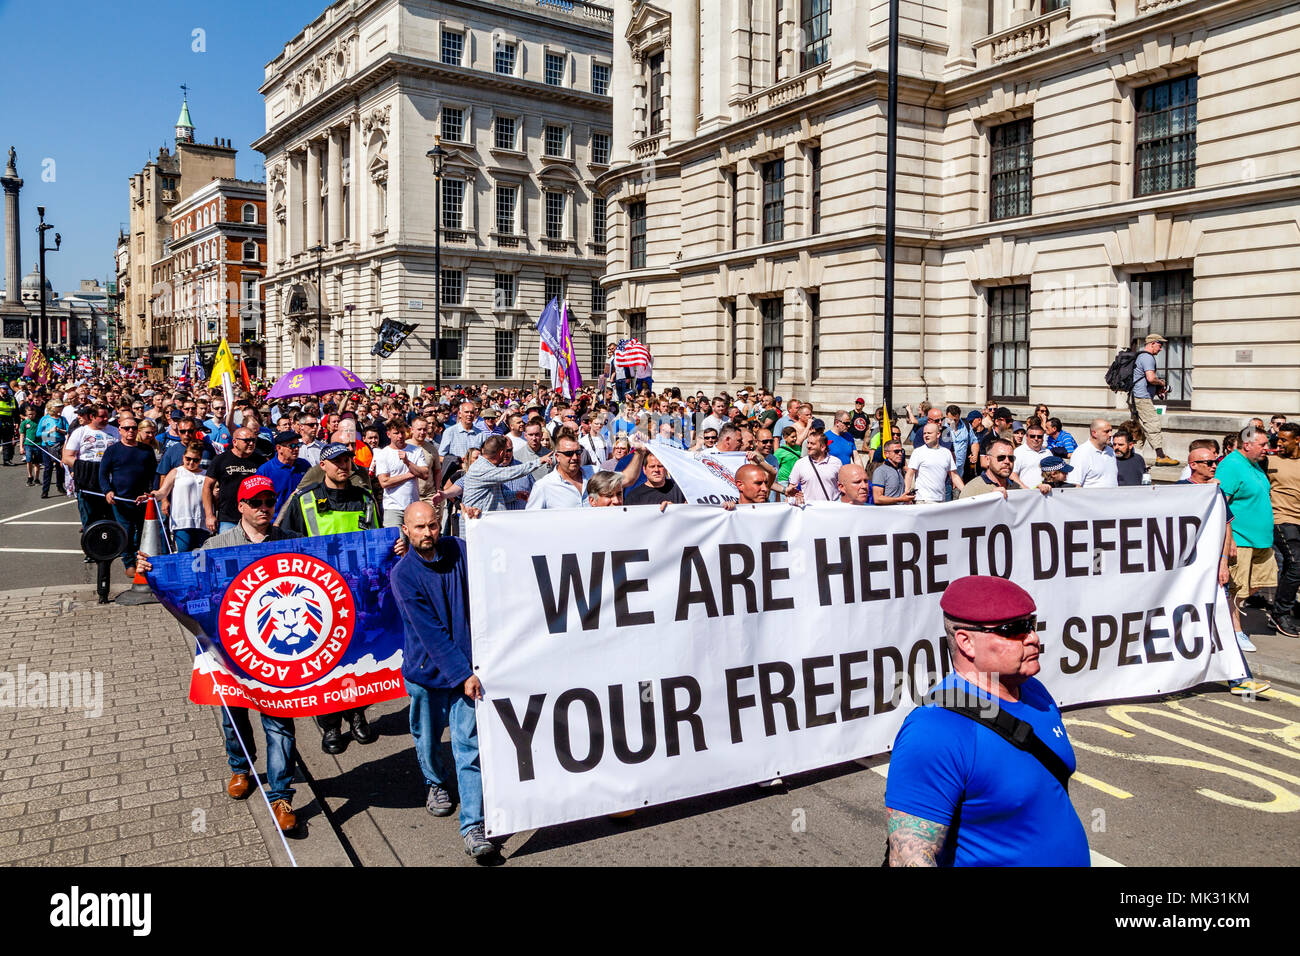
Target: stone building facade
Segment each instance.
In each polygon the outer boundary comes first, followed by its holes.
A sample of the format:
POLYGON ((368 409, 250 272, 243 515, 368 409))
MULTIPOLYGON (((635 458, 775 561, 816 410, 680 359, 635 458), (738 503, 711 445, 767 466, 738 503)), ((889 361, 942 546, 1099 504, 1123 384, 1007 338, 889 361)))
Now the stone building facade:
POLYGON ((193 353, 214 354, 221 339, 226 338, 235 354, 246 358, 250 373, 257 376, 264 365, 261 282, 265 275, 266 251, 266 183, 218 177, 196 190, 170 208, 168 219, 170 234, 164 245, 165 254, 152 265, 154 335, 170 362, 193 353))
POLYGON ((459 340, 462 358, 442 361, 444 381, 523 381, 537 375, 536 318, 551 295, 565 295, 578 320, 575 344, 581 357, 603 346, 604 216, 592 201, 592 183, 608 167, 611 146, 611 10, 582 2, 507 0, 339 0, 289 43, 265 71, 266 134, 253 145, 266 155, 270 255, 266 285, 267 361, 271 374, 317 362, 317 277, 323 290, 323 361, 345 365, 364 378, 426 383, 433 380, 435 181, 428 151, 438 144, 447 150, 442 189, 441 286, 443 338, 459 340), (396 354, 382 361, 370 353, 384 318, 417 326, 396 354))
POLYGON ((153 305, 160 298, 153 288, 155 264, 167 257, 165 245, 170 236, 169 214, 174 205, 214 179, 235 177, 235 150, 225 138, 208 143, 197 143, 186 100, 183 105, 175 127, 175 152, 161 147, 156 157, 131 176, 129 186, 129 270, 119 282, 118 291, 122 298, 121 316, 124 326, 122 349, 124 355, 131 358, 147 357, 159 363, 172 350, 169 340, 155 325, 153 305))
MULTIPOLYGON (((1074 422, 1124 405, 1102 379, 1118 347, 1156 330, 1171 342, 1158 361, 1171 383, 1165 420, 1178 449, 1188 436, 1238 428, 1246 414, 1300 411, 1300 128, 1293 120, 1300 84, 1300 8, 1293 3, 1208 0, 903 0, 900 30, 895 368, 895 405, 926 399, 974 406, 994 397, 1022 414, 1040 401, 1074 422)), ((826 408, 880 400, 883 321, 888 19, 885 0, 757 0, 747 7, 736 0, 620 1, 614 8, 614 166, 596 182, 606 197, 610 237, 606 277, 609 334, 643 333, 654 354, 656 379, 693 388, 758 383, 826 408)))

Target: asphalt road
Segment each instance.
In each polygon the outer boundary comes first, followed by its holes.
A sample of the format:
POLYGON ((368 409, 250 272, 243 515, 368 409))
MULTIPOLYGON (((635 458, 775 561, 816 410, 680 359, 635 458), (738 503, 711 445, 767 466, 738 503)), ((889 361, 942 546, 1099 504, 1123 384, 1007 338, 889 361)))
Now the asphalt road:
MULTIPOLYGON (((80 547, 80 526, 75 499, 60 496, 52 482, 50 499, 40 498, 40 488, 26 486, 26 468, 17 464, 9 468, 0 467, 0 590, 47 586, 94 584, 96 566, 84 564, 80 547)), ((113 587, 115 593, 123 583, 121 564, 114 568, 113 587)))
MULTIPOLYGON (((1073 803, 1087 831, 1095 866, 1199 866, 1300 865, 1300 693, 1300 689, 1278 687, 1251 701, 1231 695, 1224 685, 1208 685, 1188 692, 1147 700, 1072 709, 1065 716, 1080 768, 1070 784, 1073 803)), ((751 786, 642 810, 622 820, 599 818, 512 835, 504 844, 504 865, 878 865, 885 845, 884 804, 888 755, 785 778, 782 787, 766 789, 751 786)), ((298 721, 299 746, 338 834, 357 863, 370 866, 474 865, 463 855, 456 818, 434 819, 423 810, 424 794, 408 732, 406 700, 371 707, 372 724, 382 735, 378 742, 331 757, 320 752, 317 731, 307 721, 298 721)), ((444 744, 445 765, 452 766, 449 744, 444 744)))

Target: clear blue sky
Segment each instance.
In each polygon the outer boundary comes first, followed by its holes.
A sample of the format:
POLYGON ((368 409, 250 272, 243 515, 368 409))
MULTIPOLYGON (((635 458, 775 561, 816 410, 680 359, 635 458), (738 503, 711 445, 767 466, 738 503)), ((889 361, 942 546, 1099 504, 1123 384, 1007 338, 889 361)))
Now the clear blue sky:
MULTIPOLYGON (((118 227, 128 222, 128 178, 165 145, 171 148, 182 95, 178 85, 188 83, 191 115, 199 142, 226 137, 237 150, 237 176, 263 180, 262 157, 247 145, 264 132, 264 106, 259 92, 265 64, 281 52, 283 45, 325 9, 326 0, 235 0, 219 4, 180 0, 0 0, 0 78, 3 82, 3 104, 0 108, 0 169, 14 145, 24 186, 21 193, 21 274, 26 274, 37 260, 36 207, 41 204, 63 239, 61 251, 47 256, 47 275, 57 292, 73 291, 82 277, 104 279, 111 274, 118 227), (205 52, 195 52, 194 30, 202 29, 205 52)), ((0 255, 0 284, 5 259, 0 255)))

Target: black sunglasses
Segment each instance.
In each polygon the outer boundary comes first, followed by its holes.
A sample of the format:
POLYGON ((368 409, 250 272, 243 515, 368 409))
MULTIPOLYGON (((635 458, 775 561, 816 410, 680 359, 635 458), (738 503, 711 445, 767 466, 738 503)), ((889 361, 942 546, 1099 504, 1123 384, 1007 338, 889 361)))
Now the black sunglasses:
POLYGON ((992 634, 1009 639, 1018 639, 1028 634, 1037 633, 1037 622, 1036 613, 1027 616, 1003 623, 994 625, 973 623, 969 624, 959 624, 964 629, 992 634))

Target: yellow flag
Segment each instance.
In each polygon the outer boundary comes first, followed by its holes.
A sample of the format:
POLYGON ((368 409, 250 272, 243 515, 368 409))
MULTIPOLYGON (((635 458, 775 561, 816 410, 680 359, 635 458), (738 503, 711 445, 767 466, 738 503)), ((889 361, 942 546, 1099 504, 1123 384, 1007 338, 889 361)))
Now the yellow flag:
POLYGON ((227 341, 224 336, 220 342, 213 364, 212 372, 209 381, 209 388, 221 387, 223 374, 228 375, 231 382, 236 381, 236 367, 227 341))
POLYGON ((881 448, 886 443, 893 439, 891 423, 887 406, 882 406, 882 428, 881 426, 882 439, 881 448))

